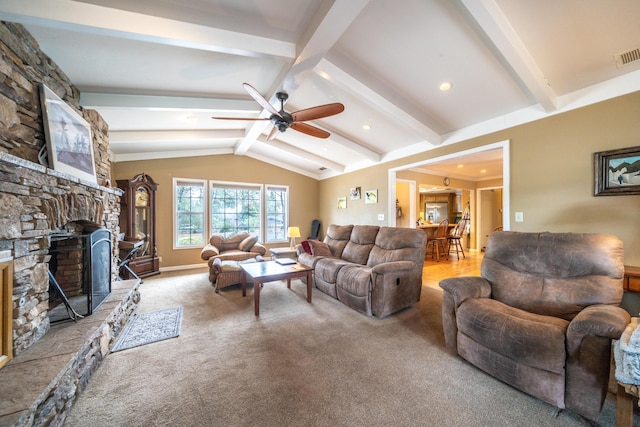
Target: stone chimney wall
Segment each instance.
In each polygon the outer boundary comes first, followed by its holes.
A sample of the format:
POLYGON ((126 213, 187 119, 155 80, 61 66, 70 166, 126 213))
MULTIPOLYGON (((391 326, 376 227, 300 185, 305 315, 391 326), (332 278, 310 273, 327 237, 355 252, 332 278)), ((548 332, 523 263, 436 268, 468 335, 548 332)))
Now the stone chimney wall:
POLYGON ((116 279, 121 190, 111 188, 111 168, 107 125, 96 111, 82 109, 79 105, 80 94, 67 77, 39 48, 38 44, 21 25, 0 21, 0 250, 11 250, 14 256, 13 317, 14 354, 19 354, 43 336, 50 329, 47 315, 49 295, 48 270, 50 235, 58 233, 70 222, 84 222, 111 229, 113 241, 112 274, 116 279), (46 144, 39 94, 39 84, 45 84, 91 124, 97 184, 79 180, 73 176, 55 171, 39 163, 39 152, 46 144))

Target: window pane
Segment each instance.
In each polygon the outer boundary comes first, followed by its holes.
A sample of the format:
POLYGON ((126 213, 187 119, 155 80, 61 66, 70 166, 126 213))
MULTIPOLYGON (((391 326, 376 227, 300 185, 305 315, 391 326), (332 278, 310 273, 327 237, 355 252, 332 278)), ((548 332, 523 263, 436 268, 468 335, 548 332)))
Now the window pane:
POLYGON ((205 235, 204 213, 205 181, 174 180, 175 190, 175 205, 176 211, 174 224, 176 224, 174 234, 176 247, 202 246, 205 241, 204 235, 205 235))
POLYGON ((212 233, 222 233, 227 237, 245 231, 253 235, 261 236, 260 223, 261 201, 261 187, 255 185, 227 184, 217 183, 213 182, 211 186, 211 221, 212 233))
POLYGON ((281 241, 287 241, 288 217, 288 187, 267 186, 266 189, 266 242, 281 241))

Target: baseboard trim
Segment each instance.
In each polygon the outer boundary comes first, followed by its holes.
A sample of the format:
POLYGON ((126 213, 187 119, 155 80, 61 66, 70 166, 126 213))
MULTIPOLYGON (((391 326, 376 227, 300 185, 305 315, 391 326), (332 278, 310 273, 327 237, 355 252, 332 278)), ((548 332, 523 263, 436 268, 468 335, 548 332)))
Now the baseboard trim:
POLYGON ((201 264, 182 265, 178 266, 160 267, 160 272, 167 271, 165 272, 171 271, 175 271, 192 269, 199 268, 207 268, 207 264, 205 263, 199 263, 201 264))

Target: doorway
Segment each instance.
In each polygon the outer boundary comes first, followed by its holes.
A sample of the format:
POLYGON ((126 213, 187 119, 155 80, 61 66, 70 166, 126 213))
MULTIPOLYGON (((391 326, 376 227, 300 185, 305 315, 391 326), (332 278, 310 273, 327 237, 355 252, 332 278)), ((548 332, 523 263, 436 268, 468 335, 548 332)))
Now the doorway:
POLYGON ((502 213, 503 209, 503 191, 502 187, 494 187, 492 188, 482 188, 477 190, 477 199, 478 203, 477 216, 479 225, 475 243, 477 248, 484 251, 489 235, 499 227, 503 227, 502 213))
MULTIPOLYGON (((480 191, 472 191, 470 199, 471 219, 471 242, 476 250, 481 250, 483 235, 488 234, 485 227, 490 227, 495 223, 501 223, 504 229, 508 230, 510 226, 510 207, 509 196, 510 192, 509 149, 510 140, 506 140, 442 156, 390 169, 388 173, 389 200, 388 202, 390 218, 394 218, 389 222, 392 227, 396 224, 395 218, 396 182, 403 181, 396 178, 397 172, 426 168, 436 169, 439 164, 458 162, 462 162, 476 154, 498 149, 502 153, 501 172, 502 185, 480 189, 484 190, 500 189, 502 204, 499 212, 500 218, 494 220, 492 215, 485 214, 483 219, 479 210, 481 206, 480 199, 481 195, 480 191), (483 227, 483 220, 486 224, 483 227)), ((417 191, 412 191, 410 195, 414 203, 418 196, 417 191)), ((415 221, 409 225, 415 228, 415 221)), ((482 178, 478 178, 479 183, 482 178)))

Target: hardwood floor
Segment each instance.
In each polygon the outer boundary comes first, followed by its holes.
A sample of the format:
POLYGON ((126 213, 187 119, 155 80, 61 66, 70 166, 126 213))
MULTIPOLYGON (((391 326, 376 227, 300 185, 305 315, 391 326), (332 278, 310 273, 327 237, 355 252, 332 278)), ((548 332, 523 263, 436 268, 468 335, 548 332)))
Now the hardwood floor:
POLYGON ((438 289, 440 289, 438 284, 440 280, 452 277, 463 276, 480 276, 480 268, 484 253, 482 252, 465 252, 466 258, 457 259, 456 255, 451 255, 448 260, 441 257, 439 263, 428 254, 425 258, 422 278, 424 285, 438 289))

